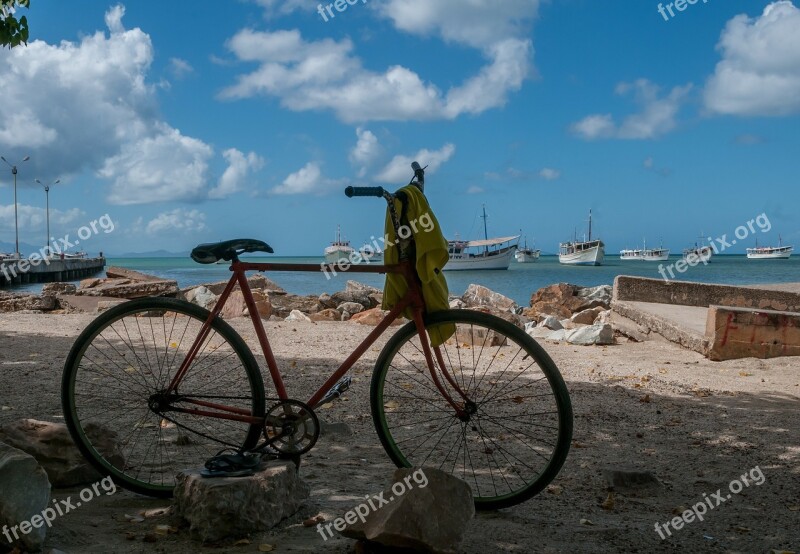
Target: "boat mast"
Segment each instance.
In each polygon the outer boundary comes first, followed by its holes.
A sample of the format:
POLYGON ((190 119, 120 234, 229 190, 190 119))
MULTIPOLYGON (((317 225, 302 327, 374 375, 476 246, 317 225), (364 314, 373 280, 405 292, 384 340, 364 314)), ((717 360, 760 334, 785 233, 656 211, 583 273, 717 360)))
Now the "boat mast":
MULTIPOLYGON (((484 223, 485 240, 489 241, 488 240, 488 239, 487 216, 485 210, 485 204, 482 205, 483 210, 483 214, 482 216, 484 223)), ((485 253, 488 253, 489 249, 488 250, 488 245, 489 244, 485 245, 485 253)))
POLYGON ((589 222, 588 237, 588 241, 591 242, 592 238, 592 211, 590 208, 589 215, 589 222))

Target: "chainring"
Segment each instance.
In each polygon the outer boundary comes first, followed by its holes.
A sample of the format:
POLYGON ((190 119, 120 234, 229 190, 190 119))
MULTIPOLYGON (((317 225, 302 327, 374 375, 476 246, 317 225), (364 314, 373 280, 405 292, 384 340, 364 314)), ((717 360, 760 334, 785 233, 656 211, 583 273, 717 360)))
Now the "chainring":
POLYGON ((290 456, 299 456, 311 450, 318 440, 320 433, 320 425, 317 416, 309 406, 299 401, 290 399, 281 401, 270 408, 265 415, 263 432, 267 444, 281 455, 290 456))

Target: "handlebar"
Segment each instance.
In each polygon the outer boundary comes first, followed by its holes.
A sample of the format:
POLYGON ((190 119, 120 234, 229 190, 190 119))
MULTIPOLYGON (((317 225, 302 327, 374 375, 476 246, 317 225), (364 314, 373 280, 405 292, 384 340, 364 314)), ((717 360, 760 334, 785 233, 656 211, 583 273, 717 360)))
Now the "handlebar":
POLYGON ((345 190, 346 196, 350 198, 354 197, 358 197, 362 196, 367 197, 371 196, 376 197, 384 197, 384 191, 383 187, 358 187, 348 186, 345 190))

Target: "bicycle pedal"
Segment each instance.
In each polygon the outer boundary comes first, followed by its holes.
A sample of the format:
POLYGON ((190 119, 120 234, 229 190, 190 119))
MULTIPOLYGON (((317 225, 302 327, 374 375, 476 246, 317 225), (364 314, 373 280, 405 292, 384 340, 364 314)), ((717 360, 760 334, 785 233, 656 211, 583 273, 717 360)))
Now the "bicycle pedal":
POLYGON ((353 379, 349 376, 345 376, 336 383, 326 394, 317 405, 316 408, 329 403, 340 397, 349 389, 353 379))

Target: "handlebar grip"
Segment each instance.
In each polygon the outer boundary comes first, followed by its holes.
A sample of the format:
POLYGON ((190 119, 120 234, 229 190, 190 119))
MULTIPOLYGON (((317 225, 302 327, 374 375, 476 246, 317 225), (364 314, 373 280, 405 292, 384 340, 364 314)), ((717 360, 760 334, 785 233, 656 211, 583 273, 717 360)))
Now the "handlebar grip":
POLYGON ((356 187, 350 186, 345 189, 345 195, 350 198, 357 196, 361 196, 384 197, 384 191, 383 187, 356 187))

